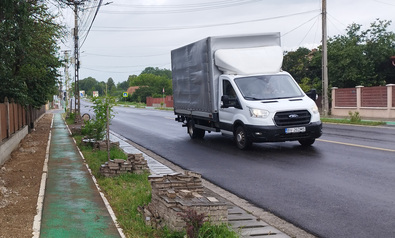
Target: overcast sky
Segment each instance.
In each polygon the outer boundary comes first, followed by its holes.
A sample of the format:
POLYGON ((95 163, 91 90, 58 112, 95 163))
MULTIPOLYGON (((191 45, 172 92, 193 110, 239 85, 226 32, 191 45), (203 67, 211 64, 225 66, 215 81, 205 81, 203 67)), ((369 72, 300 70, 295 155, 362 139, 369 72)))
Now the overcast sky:
MULTIPOLYGON (((99 81, 106 81, 111 77, 117 83, 127 80, 129 75, 139 75, 145 67, 155 67, 171 69, 170 58, 171 50, 209 36, 231 35, 270 32, 280 32, 282 36, 282 46, 284 50, 295 50, 301 46, 311 48, 321 44, 321 12, 322 0, 170 0, 107 0, 112 3, 101 7, 90 31, 80 50, 81 67, 80 72, 80 80, 90 76, 99 81)), ((395 2, 391 0, 327 0, 328 24, 328 36, 341 35, 345 34, 346 27, 353 23, 361 24, 365 30, 377 19, 393 21, 389 30, 395 31, 395 2)), ((80 14, 81 30, 80 34, 81 44, 94 14, 95 8, 89 8, 80 14)), ((74 27, 74 15, 70 8, 62 9, 62 15, 61 19, 70 29, 74 27)), ((73 50, 73 39, 70 34, 66 43, 60 45, 62 50, 73 50)), ((86 7, 97 4, 98 0, 90 0, 86 7)), ((74 79, 74 72, 71 67, 70 76, 74 79)), ((104 0, 103 4, 108 2, 104 0)))

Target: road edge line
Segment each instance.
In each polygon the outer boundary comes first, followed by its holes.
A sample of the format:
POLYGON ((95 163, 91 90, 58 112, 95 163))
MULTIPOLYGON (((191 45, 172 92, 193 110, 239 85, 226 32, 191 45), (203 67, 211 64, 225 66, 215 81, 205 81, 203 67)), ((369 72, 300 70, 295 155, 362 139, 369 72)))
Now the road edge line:
POLYGON ((46 182, 48 174, 48 169, 49 153, 51 141, 52 131, 53 126, 54 114, 52 114, 52 118, 50 128, 47 145, 45 158, 43 168, 42 176, 39 191, 39 196, 38 194, 36 209, 37 213, 34 217, 32 231, 33 238, 39 238, 40 236, 41 226, 42 214, 44 199, 46 186, 46 182))

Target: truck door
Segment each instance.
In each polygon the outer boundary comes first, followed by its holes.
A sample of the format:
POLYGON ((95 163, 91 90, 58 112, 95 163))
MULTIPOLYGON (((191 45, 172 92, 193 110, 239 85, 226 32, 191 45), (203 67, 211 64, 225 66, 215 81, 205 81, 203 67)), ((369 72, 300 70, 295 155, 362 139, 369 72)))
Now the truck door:
POLYGON ((234 116, 241 110, 241 106, 237 95, 235 90, 232 85, 230 81, 226 79, 222 79, 220 85, 220 108, 219 119, 221 127, 221 131, 224 132, 223 129, 224 130, 229 133, 229 132, 233 133, 232 129, 234 116))

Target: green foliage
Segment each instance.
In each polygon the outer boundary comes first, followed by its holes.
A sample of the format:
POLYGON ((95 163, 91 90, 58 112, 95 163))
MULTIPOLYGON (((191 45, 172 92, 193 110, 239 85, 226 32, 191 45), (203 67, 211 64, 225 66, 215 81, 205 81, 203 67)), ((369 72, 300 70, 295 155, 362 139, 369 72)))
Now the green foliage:
POLYGON ((61 37, 63 28, 55 22, 55 18, 50 12, 43 1, 30 1, 8 0, 3 2, 0 11, 0 99, 5 97, 12 98, 19 103, 26 105, 27 104, 37 107, 44 105, 57 91, 56 87, 58 78, 57 68, 61 66, 61 62, 57 54, 58 49, 57 44, 57 40, 61 37))
POLYGON ((283 62, 283 69, 291 74, 305 92, 306 92, 312 89, 316 89, 318 93, 322 93, 321 74, 321 67, 318 65, 321 64, 321 57, 316 49, 310 51, 306 48, 300 47, 294 52, 286 52, 283 62))
POLYGON ((312 89, 317 89, 315 90, 321 89, 321 83, 320 79, 316 78, 313 79, 313 80, 307 77, 303 78, 299 84, 303 91, 306 92, 310 91, 312 89))
POLYGON ((161 69, 157 67, 147 67, 140 73, 143 74, 151 74, 159 76, 164 77, 171 79, 172 77, 171 71, 167 69, 161 69))
POLYGON ((106 95, 106 89, 108 95, 118 97, 123 91, 127 91, 121 88, 117 88, 112 78, 107 79, 107 83, 103 81, 99 82, 94 78, 90 77, 83 79, 79 81, 79 86, 80 90, 85 90, 86 94, 86 95, 91 96, 93 95, 93 91, 98 91, 100 96, 106 95))
POLYGON ((94 104, 93 109, 95 114, 95 118, 86 122, 84 127, 82 130, 82 134, 87 136, 92 139, 92 138, 98 141, 103 139, 105 135, 106 131, 107 117, 107 107, 109 112, 109 113, 108 117, 110 121, 114 116, 113 113, 113 104, 111 104, 115 101, 109 97, 106 97, 102 98, 98 97, 92 99, 94 104))
POLYGON ((181 213, 177 214, 182 218, 182 220, 186 222, 186 226, 187 226, 186 230, 187 236, 189 238, 198 238, 199 236, 199 231, 202 226, 203 226, 206 216, 204 213, 200 214, 197 213, 195 209, 189 209, 184 212, 185 213, 181 213))
POLYGON ((128 82, 129 86, 139 86, 140 88, 135 91, 127 100, 137 102, 146 102, 146 97, 154 97, 158 96, 162 97, 164 89, 166 95, 172 95, 172 90, 171 71, 167 69, 163 69, 148 67, 138 76, 134 75, 128 77, 128 82))
POLYGON ((362 26, 358 24, 353 24, 348 27, 346 35, 342 36, 336 36, 330 39, 328 43, 328 56, 329 78, 332 85, 337 87, 344 88, 354 87, 359 85, 366 86, 377 86, 395 82, 395 73, 391 64, 390 57, 395 55, 395 33, 386 31, 391 23, 390 21, 382 21, 378 20, 371 24, 370 28, 366 30, 362 30, 362 26))
POLYGON ((107 88, 108 92, 110 92, 116 89, 116 86, 113 79, 110 77, 107 81, 107 88))
POLYGON ((356 111, 354 113, 350 111, 349 114, 350 118, 350 122, 353 123, 359 123, 361 122, 361 118, 359 113, 360 112, 356 111))
POLYGON ((283 63, 283 68, 293 76, 297 82, 299 82, 304 78, 308 77, 308 69, 310 62, 308 56, 310 52, 310 50, 306 48, 301 47, 296 50, 297 51, 291 52, 286 52, 286 55, 284 56, 283 63))
POLYGON ((66 118, 66 122, 68 125, 73 124, 74 124, 75 120, 75 113, 70 113, 68 117, 66 118))
MULTIPOLYGON (((328 40, 328 72, 330 87, 348 88, 360 85, 365 86, 376 86, 395 83, 395 71, 390 59, 390 57, 395 55, 395 33, 388 30, 392 21, 378 20, 371 24, 367 30, 363 30, 361 25, 355 23, 347 27, 345 35, 338 35, 333 37, 328 40)), ((319 93, 322 89, 320 84, 322 71, 321 67, 322 47, 317 50, 308 51, 304 48, 300 48, 294 52, 287 52, 284 58, 283 65, 283 69, 289 72, 302 87, 303 89, 310 88, 316 88, 319 93)))
MULTIPOLYGON (((134 237, 149 238, 154 237, 177 238, 183 238, 185 233, 183 232, 173 232, 166 228, 162 230, 156 230, 151 227, 146 225, 144 220, 137 208, 148 204, 151 200, 151 187, 148 178, 148 174, 124 174, 118 177, 111 178, 107 178, 100 175, 99 170, 101 165, 108 161, 106 151, 93 151, 91 146, 81 146, 81 136, 74 136, 87 162, 101 189, 105 194, 116 214, 117 220, 127 237, 134 237)), ((127 159, 126 154, 120 149, 116 148, 112 148, 110 152, 111 159, 127 159)))
POLYGON ((79 81, 79 86, 80 90, 84 90, 86 93, 86 95, 91 96, 93 95, 93 91, 99 91, 99 95, 103 95, 103 89, 99 90, 99 83, 95 78, 90 77, 80 80, 79 81))
POLYGON ((330 118, 321 118, 321 121, 325 123, 334 123, 351 124, 364 125, 373 126, 377 126, 384 125, 387 123, 380 121, 367 121, 351 122, 351 120, 350 119, 346 119, 330 118))
POLYGON ((198 237, 201 238, 238 238, 239 234, 232 230, 232 229, 229 225, 224 223, 217 225, 213 224, 209 222, 205 222, 201 228, 200 228, 198 237))
POLYGON ((129 85, 128 81, 123 81, 125 82, 118 83, 116 87, 117 87, 117 89, 124 91, 126 91, 129 87, 129 85))

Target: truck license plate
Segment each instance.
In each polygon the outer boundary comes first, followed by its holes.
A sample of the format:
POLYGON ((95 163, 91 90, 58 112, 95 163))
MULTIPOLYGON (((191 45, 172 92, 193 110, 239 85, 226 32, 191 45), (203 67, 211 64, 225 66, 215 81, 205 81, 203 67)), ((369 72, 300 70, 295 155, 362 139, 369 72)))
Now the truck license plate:
POLYGON ((296 127, 294 128, 286 128, 285 131, 286 134, 295 133, 301 133, 306 131, 306 128, 304 127, 296 127))

